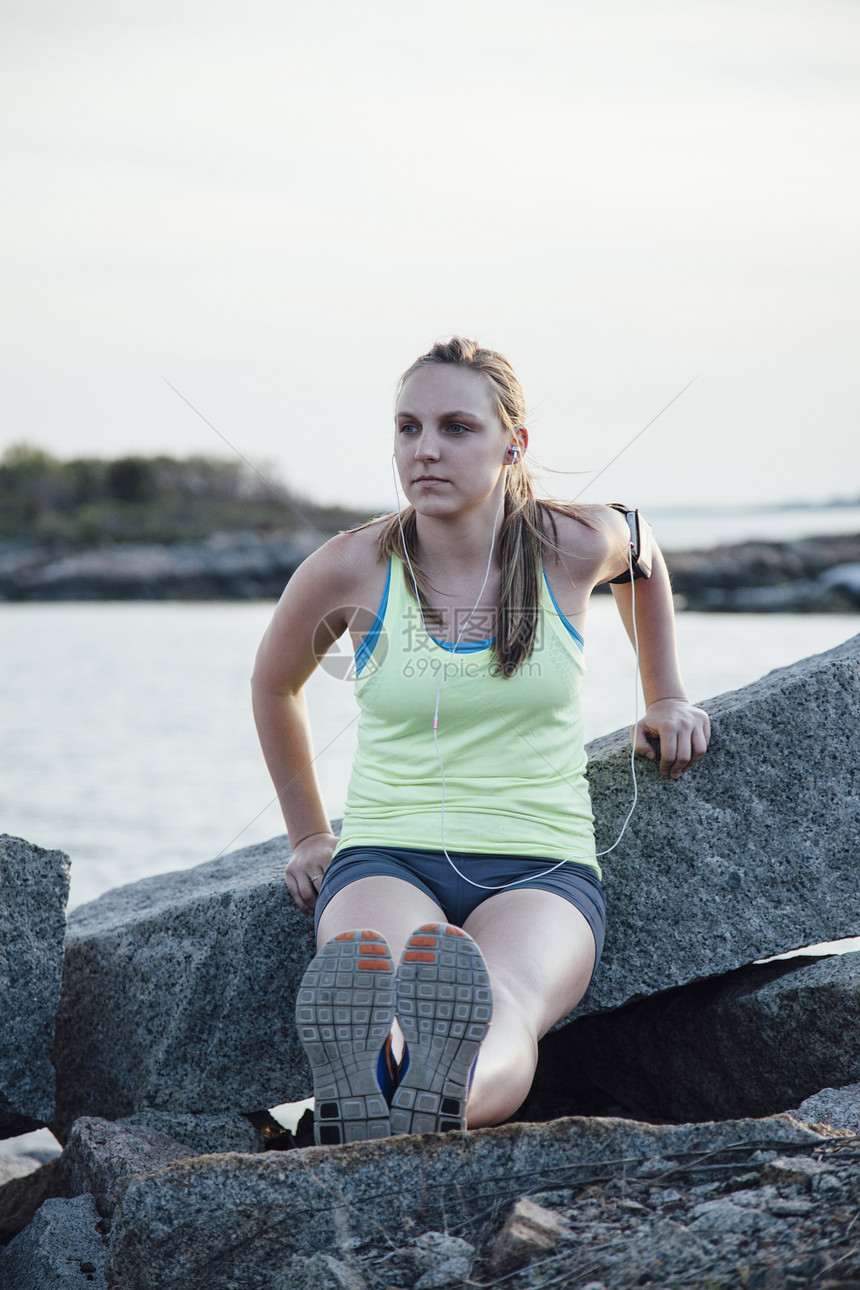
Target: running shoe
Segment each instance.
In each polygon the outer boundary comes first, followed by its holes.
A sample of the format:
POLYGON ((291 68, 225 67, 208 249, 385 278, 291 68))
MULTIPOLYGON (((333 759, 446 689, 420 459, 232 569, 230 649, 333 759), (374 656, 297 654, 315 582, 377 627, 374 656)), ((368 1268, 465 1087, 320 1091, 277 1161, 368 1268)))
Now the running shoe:
POLYGON ((372 929, 343 933, 322 947, 308 966, 297 996, 295 1021, 312 1069, 314 1084, 314 1135, 317 1145, 333 1145, 390 1136, 389 1107, 385 1092, 390 1062, 390 1033, 394 1017, 395 983, 393 959, 385 939, 372 929))
POLYGON ((408 940, 396 977, 396 1016, 406 1042, 406 1059, 399 1083, 392 1097, 390 1119, 392 1133, 442 1132, 466 1129, 466 1110, 473 1068, 481 1044, 487 1033, 492 1015, 492 994, 489 975, 480 951, 470 936, 455 926, 434 923, 421 926, 408 940))

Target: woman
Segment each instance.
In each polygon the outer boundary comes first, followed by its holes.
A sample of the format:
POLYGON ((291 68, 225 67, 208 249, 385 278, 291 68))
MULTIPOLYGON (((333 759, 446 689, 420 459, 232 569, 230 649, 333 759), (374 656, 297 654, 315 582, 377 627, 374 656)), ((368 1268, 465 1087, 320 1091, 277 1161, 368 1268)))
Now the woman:
POLYGON ((532 1084, 539 1038, 583 997, 603 947, 604 905, 592 826, 578 698, 587 601, 595 585, 609 581, 631 637, 634 602, 646 712, 632 733, 636 752, 653 759, 658 738, 661 773, 676 779, 702 759, 710 737, 707 715, 687 702, 677 662, 670 585, 661 554, 653 547, 651 577, 639 578, 625 509, 538 502, 526 460, 528 441, 522 392, 512 368, 502 356, 456 337, 415 361, 397 387, 394 463, 409 507, 401 514, 340 534, 312 555, 291 578, 260 648, 254 675, 254 708, 263 750, 279 794, 293 849, 285 880, 300 909, 316 916, 318 952, 299 991, 296 1020, 314 1072, 317 1142, 332 1143, 403 1132, 498 1124, 518 1109, 532 1084), (329 647, 348 629, 355 649, 360 725, 341 841, 332 834, 315 775, 303 686, 329 647))

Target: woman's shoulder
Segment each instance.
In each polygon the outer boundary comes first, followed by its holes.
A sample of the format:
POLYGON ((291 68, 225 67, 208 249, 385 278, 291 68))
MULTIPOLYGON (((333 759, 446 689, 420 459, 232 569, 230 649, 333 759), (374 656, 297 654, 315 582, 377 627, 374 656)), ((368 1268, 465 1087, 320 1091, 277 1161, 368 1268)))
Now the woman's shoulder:
POLYGON ((553 503, 544 505, 545 527, 549 530, 548 536, 552 541, 554 529, 559 541, 559 545, 573 548, 580 554, 592 553, 598 555, 618 546, 619 541, 624 542, 628 530, 623 514, 612 504, 553 503))
POLYGON ((611 504, 573 504, 553 504, 545 508, 548 521, 550 548, 544 552, 544 563, 556 560, 564 566, 569 575, 580 581, 586 573, 596 583, 616 575, 624 565, 629 532, 623 513, 611 504))
POLYGON ((379 537, 386 522, 385 518, 371 521, 357 528, 341 532, 324 542, 305 562, 306 572, 338 589, 341 595, 355 597, 380 581, 384 582, 387 562, 380 560, 379 537))

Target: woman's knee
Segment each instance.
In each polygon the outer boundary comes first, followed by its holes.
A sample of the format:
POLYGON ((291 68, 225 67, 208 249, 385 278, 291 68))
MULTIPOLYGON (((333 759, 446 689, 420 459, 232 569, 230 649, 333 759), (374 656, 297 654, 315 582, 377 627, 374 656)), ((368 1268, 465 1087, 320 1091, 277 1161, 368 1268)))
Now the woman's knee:
POLYGON ((423 889, 400 879, 386 875, 361 878, 343 887, 332 896, 319 918, 317 928, 317 943, 321 945, 343 932, 361 927, 372 928, 385 937, 397 962, 407 939, 416 927, 426 922, 444 920, 442 910, 423 889))

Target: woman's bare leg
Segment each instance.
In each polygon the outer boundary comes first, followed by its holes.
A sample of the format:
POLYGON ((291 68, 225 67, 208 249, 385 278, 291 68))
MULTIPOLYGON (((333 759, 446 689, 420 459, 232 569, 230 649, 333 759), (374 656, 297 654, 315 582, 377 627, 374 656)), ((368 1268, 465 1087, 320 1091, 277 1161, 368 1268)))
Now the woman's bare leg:
POLYGON ((493 1021, 478 1058, 467 1115, 469 1128, 498 1124, 515 1112, 527 1096, 536 1069, 538 1040, 558 1020, 569 1013, 583 996, 591 978, 595 957, 594 936, 586 919, 570 902, 552 893, 534 889, 502 892, 478 905, 463 926, 480 947, 489 971, 494 997, 493 1021))
POLYGON ((296 1023, 311 1067, 315 1105, 314 1137, 318 1145, 331 1145, 387 1137, 392 1130, 388 1104, 395 1076, 390 1057, 398 1058, 397 1040, 403 1041, 396 1023, 395 1003, 396 985, 395 972, 404 944, 418 922, 441 919, 443 911, 419 889, 399 879, 379 876, 358 880, 334 895, 321 916, 318 937, 320 947, 305 971, 296 999, 296 1023))
MULTIPOLYGON (((417 927, 428 922, 448 922, 437 903, 421 889, 402 879, 382 875, 360 879, 337 892, 332 898, 320 918, 317 934, 318 947, 346 931, 362 928, 377 930, 389 944, 395 966, 400 962, 406 942, 417 927)), ((392 1049, 395 1060, 399 1061, 403 1054, 403 1038, 396 1021, 392 1031, 392 1049)))
POLYGON ((448 921, 438 904, 421 889, 402 879, 383 875, 362 878, 341 889, 331 899, 320 918, 317 936, 318 947, 345 931, 361 928, 374 929, 386 938, 395 964, 399 963, 407 940, 416 927, 428 921, 448 921))
MULTIPOLYGON (((498 1124, 515 1112, 527 1096, 536 1069, 538 1040, 553 1024, 576 1006, 590 982, 595 958, 594 938, 586 918, 569 902, 549 892, 529 889, 503 892, 482 902, 462 926, 477 943, 487 964, 493 991, 493 1022, 481 1048, 468 1107, 469 1127, 498 1124)), ((419 888, 398 878, 379 876, 360 879, 337 893, 328 904, 318 924, 318 945, 356 928, 371 928, 386 937, 395 965, 399 963, 408 937, 422 924, 448 921, 438 904, 419 888)), ((402 1036, 394 1025, 395 1057, 402 1055, 402 1036)))

